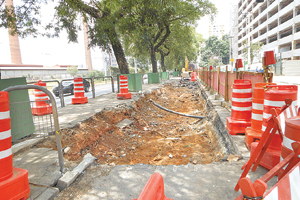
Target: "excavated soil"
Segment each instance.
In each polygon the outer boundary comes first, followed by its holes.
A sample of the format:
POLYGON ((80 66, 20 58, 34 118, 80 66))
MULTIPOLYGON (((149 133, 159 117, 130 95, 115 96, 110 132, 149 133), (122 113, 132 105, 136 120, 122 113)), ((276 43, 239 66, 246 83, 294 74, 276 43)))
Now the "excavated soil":
MULTIPOLYGON (((184 165, 190 162, 194 164, 205 164, 221 160, 224 156, 222 149, 215 135, 211 124, 206 118, 202 120, 178 115, 163 110, 157 107, 149 100, 151 99, 161 106, 171 110, 186 114, 201 116, 207 116, 208 114, 205 101, 199 93, 199 89, 196 84, 179 82, 167 85, 149 94, 145 94, 137 101, 132 103, 131 106, 122 105, 115 108, 106 109, 73 128, 61 130, 63 148, 69 149, 63 157, 72 161, 81 160, 84 155, 90 153, 97 158, 97 162, 101 164, 118 165, 130 165, 139 163, 157 165, 184 165), (124 119, 129 119, 133 121, 133 124, 120 129, 116 125, 124 119)), ((56 144, 53 137, 42 142, 38 147, 48 147, 56 149, 56 144)))

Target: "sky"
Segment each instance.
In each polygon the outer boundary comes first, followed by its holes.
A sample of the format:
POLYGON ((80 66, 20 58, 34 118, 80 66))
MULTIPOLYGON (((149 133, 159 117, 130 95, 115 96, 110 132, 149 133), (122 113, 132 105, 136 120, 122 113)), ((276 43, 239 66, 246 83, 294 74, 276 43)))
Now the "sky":
MULTIPOLYGON (((30 36, 23 39, 19 38, 22 60, 23 64, 35 64, 39 65, 52 66, 57 64, 62 65, 81 65, 85 66, 85 60, 84 43, 83 32, 79 32, 78 43, 68 43, 66 31, 57 38, 48 38, 42 37, 34 38, 30 36)), ((237 0, 210 0, 218 8, 218 13, 215 19, 214 23, 217 25, 224 25, 225 34, 229 32, 230 18, 230 5, 237 0)), ((11 64, 10 51, 9 46, 8 35, 8 30, 0 27, 0 64, 11 64)), ((195 30, 202 35, 206 40, 209 35, 209 29, 210 21, 208 16, 207 16, 198 21, 198 25, 195 30)), ((91 50, 92 56, 92 63, 94 68, 100 70, 103 68, 103 54, 101 50, 97 48, 91 50)), ((49 4, 43 12, 43 16, 50 16, 49 9, 49 4)))

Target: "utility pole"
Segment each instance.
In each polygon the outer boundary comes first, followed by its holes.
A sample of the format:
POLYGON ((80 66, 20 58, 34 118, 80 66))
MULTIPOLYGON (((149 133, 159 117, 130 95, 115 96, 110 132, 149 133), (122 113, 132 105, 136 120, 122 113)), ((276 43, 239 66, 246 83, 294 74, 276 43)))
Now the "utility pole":
POLYGON ((250 24, 251 12, 247 12, 247 16, 248 28, 248 69, 250 72, 251 66, 251 62, 250 49, 251 51, 250 46, 250 24))
POLYGON ((134 58, 135 71, 136 74, 137 72, 137 68, 136 59, 134 58))

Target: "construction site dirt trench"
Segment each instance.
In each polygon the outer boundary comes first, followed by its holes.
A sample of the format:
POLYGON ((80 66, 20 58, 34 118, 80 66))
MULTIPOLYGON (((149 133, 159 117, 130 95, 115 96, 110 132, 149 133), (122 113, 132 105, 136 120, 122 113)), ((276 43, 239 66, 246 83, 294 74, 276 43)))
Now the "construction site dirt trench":
MULTIPOLYGON (((96 162, 100 164, 107 164, 111 166, 118 165, 133 165, 138 163, 156 165, 185 165, 189 163, 196 164, 206 164, 219 161, 225 157, 224 150, 221 145, 213 127, 212 121, 207 118, 209 112, 216 112, 207 110, 207 104, 201 94, 198 84, 189 82, 179 81, 164 86, 148 94, 142 94, 138 101, 131 103, 131 105, 122 104, 113 108, 106 108, 99 113, 76 126, 72 128, 61 130, 62 144, 65 153, 64 158, 70 161, 81 161, 84 155, 90 153, 97 158, 96 162), (150 99, 162 106, 170 110, 186 114, 205 117, 204 119, 200 119, 182 116, 162 110, 153 104, 150 99), (116 125, 125 119, 132 120, 131 125, 120 127, 116 125)), ((56 149, 55 137, 44 140, 41 144, 36 147, 47 147, 56 149)))

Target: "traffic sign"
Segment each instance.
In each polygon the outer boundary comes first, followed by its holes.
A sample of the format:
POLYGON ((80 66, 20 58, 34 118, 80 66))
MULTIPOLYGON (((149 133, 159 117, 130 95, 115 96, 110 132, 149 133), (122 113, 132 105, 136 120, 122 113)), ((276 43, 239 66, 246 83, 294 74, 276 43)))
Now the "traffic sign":
POLYGON ((232 57, 230 61, 233 62, 234 62, 234 59, 232 57))

